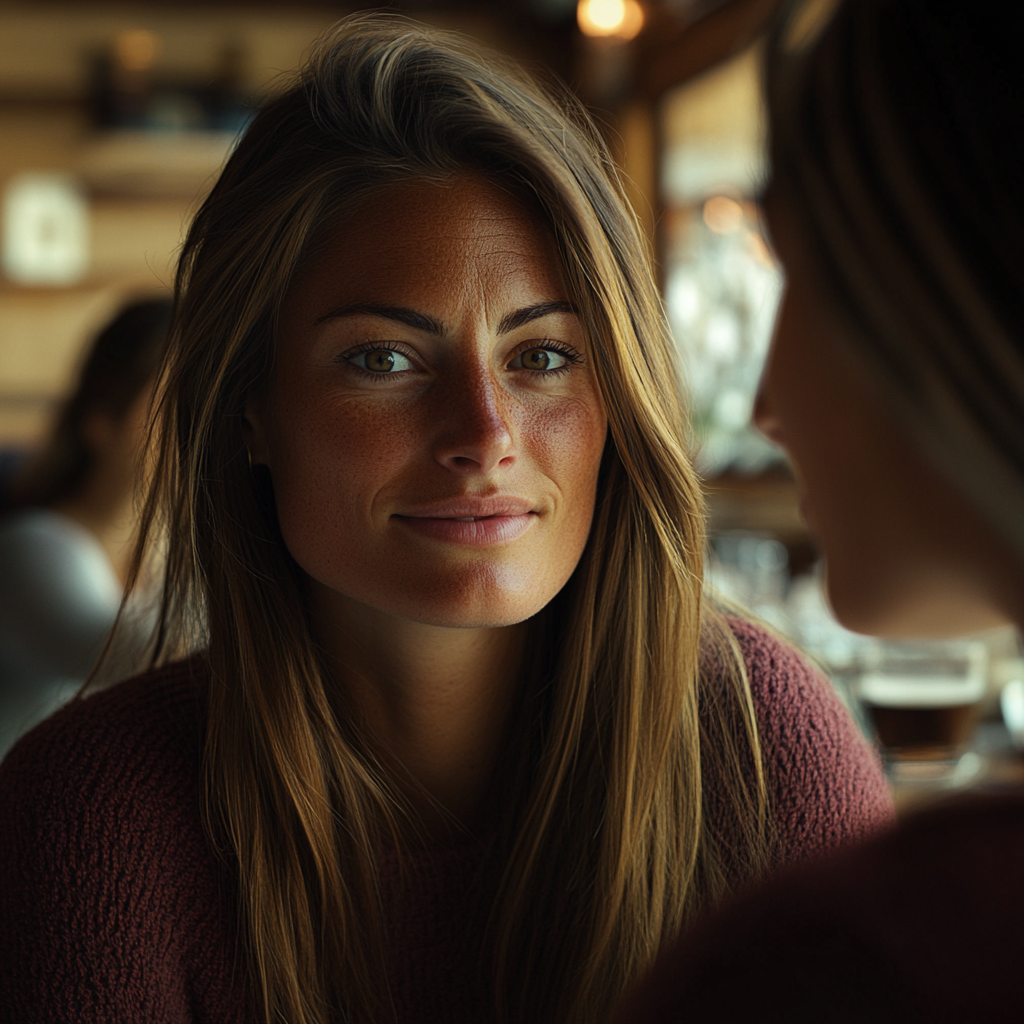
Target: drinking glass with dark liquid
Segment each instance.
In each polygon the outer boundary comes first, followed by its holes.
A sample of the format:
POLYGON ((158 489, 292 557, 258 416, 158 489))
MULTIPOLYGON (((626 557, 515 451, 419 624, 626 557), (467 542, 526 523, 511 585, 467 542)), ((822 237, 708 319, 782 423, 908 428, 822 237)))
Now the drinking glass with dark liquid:
POLYGON ((856 691, 874 728, 890 775, 894 781, 951 782, 973 738, 982 702, 986 694, 987 654, 986 644, 975 641, 937 641, 917 643, 886 643, 879 646, 859 678, 856 691))

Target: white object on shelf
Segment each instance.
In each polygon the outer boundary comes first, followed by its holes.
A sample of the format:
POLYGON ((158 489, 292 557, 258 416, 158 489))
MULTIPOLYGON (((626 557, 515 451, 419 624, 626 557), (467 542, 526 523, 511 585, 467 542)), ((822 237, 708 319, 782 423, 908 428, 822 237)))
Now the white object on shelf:
POLYGON ((11 179, 4 193, 3 206, 2 262, 4 274, 11 280, 22 285, 63 286, 76 283, 86 274, 89 261, 89 213, 88 206, 74 179, 66 175, 51 173, 23 173, 11 179))

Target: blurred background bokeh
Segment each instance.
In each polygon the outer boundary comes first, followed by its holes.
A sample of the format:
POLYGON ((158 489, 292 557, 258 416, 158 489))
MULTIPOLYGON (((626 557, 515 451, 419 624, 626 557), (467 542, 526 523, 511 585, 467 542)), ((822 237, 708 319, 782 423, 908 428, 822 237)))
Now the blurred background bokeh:
MULTIPOLYGON (((165 291, 171 284, 175 255, 189 218, 260 101, 282 88, 313 38, 340 16, 372 5, 325 3, 55 3, 0 2, 0 187, 3 215, 0 297, 0 448, 11 453, 37 442, 54 402, 67 388, 85 340, 126 297, 165 291)), ((761 168, 756 61, 745 49, 774 3, 692 0, 530 0, 409 0, 386 9, 464 33, 569 82, 595 110, 628 176, 633 199, 660 253, 673 322, 689 340, 690 374, 711 473, 761 471, 776 459, 745 427, 758 360, 768 335, 777 279, 758 234, 752 197, 761 168)))
MULTIPOLYGON (((776 0, 404 0, 385 9, 469 35, 571 85, 594 112, 622 169, 627 190, 651 241, 692 404, 701 470, 709 486, 713 582, 818 656, 857 709, 856 681, 879 660, 878 645, 843 631, 831 617, 822 595, 814 548, 799 517, 794 483, 781 454, 749 427, 751 407, 781 288, 781 277, 762 232, 755 200, 766 176, 757 38, 779 4, 776 0)), ((0 198, 3 202, 0 265, 0 484, 40 441, 56 406, 74 379, 87 339, 127 300, 168 294, 178 248, 190 218, 258 104, 286 84, 310 42, 343 15, 378 6, 324 2, 93 3, 1 0, 0 5, 0 198)), ((1020 738, 1024 742, 1024 675, 1011 631, 984 639, 988 668, 981 716, 1004 730, 990 744, 1009 744, 997 707, 1005 682, 1018 687, 1020 738)))

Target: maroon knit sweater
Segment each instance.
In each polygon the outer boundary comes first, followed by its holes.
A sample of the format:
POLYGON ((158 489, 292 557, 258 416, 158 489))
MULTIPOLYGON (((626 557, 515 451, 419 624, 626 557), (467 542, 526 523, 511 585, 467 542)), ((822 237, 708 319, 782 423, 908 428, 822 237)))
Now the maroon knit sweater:
MULTIPOLYGON (((72 1022, 252 1024, 257 1019, 247 994, 235 931, 237 911, 230 874, 214 858, 200 821, 200 769, 203 662, 191 662, 152 672, 67 707, 20 740, 0 767, 0 1021, 33 1024, 72 1022)), ((861 837, 891 822, 891 803, 878 764, 827 683, 792 651, 751 625, 733 621, 748 664, 774 800, 783 860, 792 861, 861 837)), ((380 869, 389 944, 389 979, 399 1024, 475 1024, 489 1019, 478 957, 490 890, 477 846, 423 852, 403 883, 393 858, 382 854, 380 869)))

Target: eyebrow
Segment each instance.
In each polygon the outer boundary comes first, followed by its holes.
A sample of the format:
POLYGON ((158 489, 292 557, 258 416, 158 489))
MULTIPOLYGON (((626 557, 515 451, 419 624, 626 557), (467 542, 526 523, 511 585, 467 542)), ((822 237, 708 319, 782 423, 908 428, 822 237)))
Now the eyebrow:
POLYGON ((405 307, 364 303, 355 303, 333 310, 320 317, 314 322, 318 325, 333 319, 360 316, 375 316, 391 320, 432 335, 443 335, 448 330, 443 323, 435 318, 415 310, 405 307))
MULTIPOLYGON (((375 316, 391 320, 420 331, 437 336, 442 336, 450 330, 443 322, 427 314, 406 307, 367 303, 355 303, 333 310, 318 318, 315 323, 320 324, 333 319, 360 316, 375 316)), ((498 334, 506 334, 534 320, 557 313, 576 315, 576 308, 572 303, 561 301, 551 301, 521 308, 505 315, 498 324, 498 334)))
POLYGON ((505 315, 499 323, 498 328, 498 334, 506 334, 534 320, 556 313, 565 313, 576 315, 576 309, 571 303, 563 301, 553 301, 522 308, 505 315))

